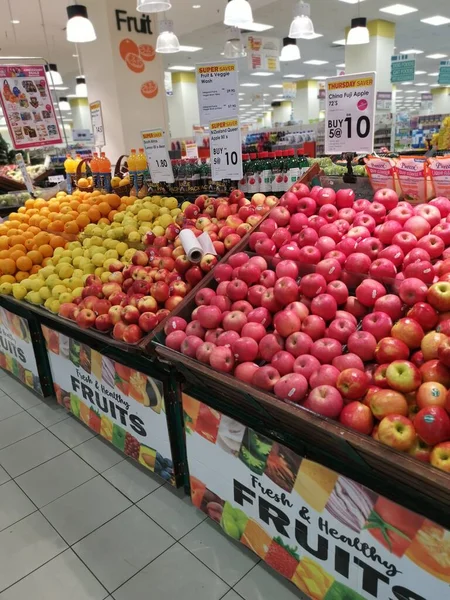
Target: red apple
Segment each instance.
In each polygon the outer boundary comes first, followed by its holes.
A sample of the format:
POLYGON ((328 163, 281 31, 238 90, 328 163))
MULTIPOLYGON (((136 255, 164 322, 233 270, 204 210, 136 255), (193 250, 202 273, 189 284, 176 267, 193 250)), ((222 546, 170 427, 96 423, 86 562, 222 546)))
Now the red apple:
POLYGON ((308 388, 308 383, 306 379, 303 375, 295 373, 291 373, 282 377, 276 383, 274 387, 274 392, 277 397, 283 400, 288 400, 295 403, 299 403, 305 396, 308 388))
POLYGON ((280 375, 276 369, 270 365, 265 365, 267 366, 259 367, 255 372, 252 378, 252 384, 257 387, 267 391, 271 391, 280 379, 280 375))
POLYGON ((397 360, 406 360, 409 356, 409 348, 403 341, 392 337, 386 337, 380 340, 375 350, 375 358, 379 365, 397 360))
POLYGON ((406 360, 398 360, 391 362, 386 371, 386 378, 388 385, 393 389, 405 393, 411 392, 417 389, 420 385, 422 380, 420 372, 414 364, 406 360))
POLYGON ((364 361, 368 361, 373 360, 377 344, 375 337, 371 333, 364 331, 356 331, 350 335, 347 345, 349 351, 357 355, 364 361))
POLYGON ((357 401, 353 401, 343 407, 339 417, 340 423, 363 434, 370 435, 373 428, 373 417, 369 407, 357 401))
POLYGON ((442 442, 448 441, 450 438, 450 418, 447 412, 440 406, 429 406, 421 409, 414 418, 414 426, 419 437, 427 444, 433 446, 442 442))
POLYGON ((330 364, 334 358, 342 353, 342 349, 341 345, 337 340, 330 338, 324 338, 314 341, 311 347, 310 354, 315 357, 323 364, 330 364))
POLYGON ((343 407, 343 401, 339 392, 336 388, 329 385, 321 385, 321 386, 314 388, 309 395, 303 406, 312 411, 323 416, 331 418, 337 418, 341 412, 343 407))
POLYGON ((432 450, 430 456, 430 463, 435 467, 445 472, 450 473, 450 442, 448 441, 437 444, 432 450))
POLYGON ((409 451, 415 441, 416 436, 413 424, 406 416, 394 414, 390 414, 382 419, 378 428, 378 440, 382 443, 400 451, 409 451))
POLYGON ((364 396, 369 386, 369 378, 365 372, 361 370, 353 368, 349 368, 341 372, 337 380, 336 386, 344 398, 355 400, 364 396))
POLYGON ((420 347, 421 342, 425 334, 418 322, 413 319, 407 317, 401 319, 394 324, 391 331, 392 337, 399 339, 405 343, 410 349, 414 349, 420 347))

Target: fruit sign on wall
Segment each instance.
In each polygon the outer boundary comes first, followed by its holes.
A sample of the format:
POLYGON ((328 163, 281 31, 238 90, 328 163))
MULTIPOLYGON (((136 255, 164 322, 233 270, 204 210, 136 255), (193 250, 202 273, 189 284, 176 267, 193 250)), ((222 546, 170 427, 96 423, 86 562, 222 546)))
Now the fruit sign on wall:
POLYGON ((42 330, 45 337, 57 401, 93 430, 110 442, 118 449, 167 481, 174 485, 174 475, 164 401, 163 386, 161 382, 112 360, 78 341, 42 325, 42 330))
POLYGON ((262 435, 184 393, 183 404, 192 503, 221 525, 226 533, 246 546, 313 600, 434 600, 447 598, 450 579, 450 532, 431 521, 396 504, 367 488, 316 463, 301 457, 279 443, 262 435))

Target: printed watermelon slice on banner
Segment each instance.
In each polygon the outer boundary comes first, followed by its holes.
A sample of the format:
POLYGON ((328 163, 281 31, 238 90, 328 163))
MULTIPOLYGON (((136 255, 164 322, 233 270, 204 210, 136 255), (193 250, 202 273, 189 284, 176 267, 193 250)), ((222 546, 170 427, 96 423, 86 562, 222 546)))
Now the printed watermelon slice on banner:
POLYGON ((292 548, 283 542, 279 536, 273 539, 268 552, 265 558, 266 563, 286 578, 291 579, 296 571, 299 561, 298 550, 296 546, 292 548))
POLYGON ((305 556, 301 558, 292 580, 293 583, 312 600, 323 600, 335 581, 333 577, 328 573, 318 564, 310 558, 305 556))
POLYGON ((301 463, 301 458, 292 451, 279 443, 275 442, 268 457, 265 473, 272 481, 287 492, 291 492, 295 483, 295 479, 301 463))
POLYGON ((94 409, 91 408, 90 410, 89 427, 94 431, 99 434, 101 429, 101 416, 98 410, 94 409))

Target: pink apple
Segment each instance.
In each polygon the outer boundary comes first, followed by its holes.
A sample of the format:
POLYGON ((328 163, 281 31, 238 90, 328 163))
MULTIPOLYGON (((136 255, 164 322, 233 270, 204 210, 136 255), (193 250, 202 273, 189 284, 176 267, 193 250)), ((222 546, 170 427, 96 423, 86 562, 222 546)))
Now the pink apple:
POLYGON ((362 330, 373 334, 377 341, 379 341, 383 338, 389 336, 392 326, 392 320, 389 315, 383 312, 375 311, 365 316, 362 321, 362 330))
POLYGON ((298 276, 299 271, 297 265, 294 261, 290 260, 281 260, 276 266, 276 277, 279 278, 285 277, 289 277, 295 280, 298 276))
POLYGON ((341 414, 340 412, 339 420, 341 424, 366 435, 370 435, 373 428, 373 418, 372 413, 369 407, 357 401, 353 401, 343 407, 341 414))
POLYGON ((308 315, 303 321, 301 327, 301 331, 306 334, 310 336, 313 341, 317 340, 323 337, 325 333, 326 328, 326 324, 323 318, 317 315, 308 315))
POLYGON ((222 320, 222 312, 219 307, 212 305, 204 305, 200 306, 197 314, 198 320, 201 326, 206 329, 213 329, 217 328, 220 324, 222 320))
POLYGON ((405 255, 412 250, 417 247, 417 239, 414 234, 407 231, 402 231, 394 235, 392 239, 392 244, 399 246, 405 255))
MULTIPOLYGON (((262 272, 259 279, 259 283, 265 287, 265 288, 269 288, 274 287, 277 277, 276 273, 271 270, 267 269, 263 271, 262 272)), ((290 261, 288 262, 292 262, 294 261, 290 261)))
POLYGON ((187 324, 185 332, 186 332, 187 336, 193 336, 198 337, 202 339, 204 339, 206 331, 206 329, 205 328, 201 326, 200 322, 198 320, 194 320, 187 324))
POLYGON ((401 266, 403 262, 404 258, 404 254, 402 250, 399 246, 393 244, 383 249, 379 252, 378 257, 380 259, 388 259, 397 268, 401 266))
POLYGON ((295 279, 286 276, 281 278, 277 280, 274 286, 274 296, 276 300, 280 305, 285 306, 288 304, 297 300, 298 296, 299 289, 295 279))
POLYGON ((280 380, 280 375, 276 369, 270 365, 265 365, 267 366, 259 367, 255 372, 252 379, 252 383, 254 386, 267 391, 271 391, 274 387, 276 383, 280 380))
POLYGON ((429 222, 420 216, 413 216, 408 219, 403 225, 402 227, 404 231, 412 233, 418 240, 426 235, 430 232, 431 228, 429 222))
POLYGON ((303 399, 307 392, 308 387, 308 383, 306 379, 303 375, 295 373, 290 373, 280 378, 274 386, 274 392, 277 397, 283 400, 299 403, 303 399))
POLYGON ((338 305, 343 305, 347 301, 349 294, 347 286, 341 281, 337 280, 329 283, 328 284, 326 289, 326 293, 334 297, 338 305))
POLYGON ((353 353, 360 357, 364 362, 373 360, 377 343, 376 339, 373 334, 366 331, 356 331, 350 335, 347 345, 349 352, 353 353))
POLYGON ((434 308, 429 304, 425 302, 418 302, 411 307, 406 316, 417 321, 424 331, 429 331, 433 329, 437 326, 438 322, 438 315, 434 308))
POLYGON ((316 273, 311 273, 303 277, 300 282, 299 289, 300 293, 303 294, 309 298, 313 298, 320 294, 325 292, 327 286, 327 282, 323 275, 316 273))
POLYGON ((206 334, 205 337, 205 341, 211 341, 218 346, 226 346, 231 347, 233 342, 240 338, 240 334, 236 331, 232 330, 224 331, 219 328, 215 330, 215 335, 211 337, 211 339, 206 340, 206 334))
POLYGON ((291 241, 291 234, 287 228, 280 228, 275 231, 271 237, 272 241, 275 245, 278 250, 283 246, 291 241))
POLYGON ((347 257, 345 264, 345 270, 350 273, 363 274, 368 274, 372 261, 370 257, 363 253, 359 252, 355 252, 347 257))
POLYGON ((331 418, 337 418, 343 409, 343 402, 342 397, 339 392, 335 387, 328 385, 323 385, 312 390, 309 395, 303 406, 308 409, 320 415, 331 418))
POLYGON ((287 337, 293 333, 300 331, 301 325, 301 321, 295 312, 284 309, 284 310, 277 313, 274 318, 274 326, 277 332, 283 337, 287 337))
MULTIPOLYGON (((183 340, 181 344, 180 349, 181 353, 191 358, 195 358, 198 347, 203 344, 203 339, 194 335, 187 335, 183 340)), ((169 334, 172 335, 174 334, 169 334)))
POLYGON ((324 338, 320 339, 313 342, 310 352, 312 356, 316 357, 322 364, 331 364, 332 360, 338 355, 342 354, 342 348, 341 344, 337 340, 330 338, 324 338))
POLYGON ((271 361, 271 365, 279 372, 281 376, 286 375, 293 372, 293 370, 295 359, 293 355, 286 351, 282 350, 276 352, 271 361))
POLYGON ((338 340, 342 344, 346 344, 350 335, 356 331, 356 327, 350 320, 343 318, 335 318, 330 324, 326 332, 326 336, 338 340))
POLYGON ((422 302, 426 301, 428 289, 426 284, 420 279, 412 277, 410 277, 403 280, 400 284, 398 288, 399 297, 403 302, 409 306, 412 306, 418 302, 422 302))
MULTIPOLYGON (((168 334, 165 341, 165 345, 173 350, 180 351, 182 343, 185 339, 187 337, 185 332, 180 330, 176 330, 168 334)), ((199 341, 202 342, 202 340, 199 341)))
POLYGON ((387 294, 384 286, 379 282, 373 279, 366 279, 357 287, 355 293, 357 298, 364 306, 369 307, 373 307, 377 299, 387 294))
POLYGON ((256 364, 251 362, 245 362, 237 365, 234 372, 234 376, 238 379, 246 383, 251 384, 254 374, 260 367, 256 364))
POLYGON ((234 358, 232 350, 226 346, 222 346, 213 348, 209 356, 210 366, 220 371, 227 372, 227 373, 231 372, 234 366, 234 358))
POLYGON ((247 322, 247 318, 243 312, 236 310, 231 311, 223 317, 222 324, 225 331, 236 331, 240 333, 243 327, 247 322))
POLYGON ((312 300, 311 307, 311 313, 318 316, 322 317, 326 321, 330 321, 335 317, 337 309, 337 303, 334 297, 326 293, 322 293, 317 296, 312 300))
POLYGON ((286 341, 285 346, 286 351, 290 353, 295 358, 301 355, 305 354, 309 354, 313 342, 312 338, 308 335, 302 332, 295 332, 287 337, 286 341))
POLYGON ((313 389, 322 385, 328 385, 336 387, 336 383, 341 372, 335 367, 331 365, 321 365, 317 371, 312 374, 309 380, 309 384, 312 390, 313 389))
POLYGON ((441 197, 437 197, 429 202, 429 205, 434 206, 439 210, 441 217, 445 218, 450 212, 450 201, 445 197, 439 196, 441 197))
POLYGON ((426 204, 422 204, 415 207, 414 210, 415 215, 420 216, 427 220, 431 227, 434 227, 440 223, 441 219, 441 214, 438 208, 432 205, 426 204))
POLYGON ((397 205, 399 200, 398 196, 395 191, 388 188, 383 188, 383 189, 376 191, 373 198, 373 201, 381 204, 387 209, 385 210, 390 210, 394 209, 397 205))
POLYGON ((386 313, 390 317, 393 322, 399 319, 402 313, 402 303, 399 297, 393 294, 388 294, 377 299, 372 310, 386 313))
POLYGON ((440 257, 445 249, 445 245, 443 240, 439 236, 432 234, 425 235, 417 242, 417 247, 425 250, 429 255, 431 259, 435 259, 440 257))
POLYGON ((341 372, 347 369, 353 368, 358 369, 362 371, 364 370, 364 364, 360 357, 355 354, 351 353, 347 353, 342 355, 338 356, 333 359, 332 364, 335 367, 341 372))
POLYGON ((232 343, 231 348, 234 356, 237 362, 250 362, 254 361, 257 357, 259 353, 259 349, 257 341, 253 338, 244 336, 237 339, 232 343))
POLYGON ((352 189, 346 188, 348 189, 341 189, 336 192, 335 199, 336 204, 338 209, 351 208, 355 201, 355 194, 352 189))
POLYGON ((251 311, 247 316, 247 322, 253 322, 260 323, 267 328, 271 324, 272 320, 271 316, 267 308, 263 307, 258 307, 251 311))

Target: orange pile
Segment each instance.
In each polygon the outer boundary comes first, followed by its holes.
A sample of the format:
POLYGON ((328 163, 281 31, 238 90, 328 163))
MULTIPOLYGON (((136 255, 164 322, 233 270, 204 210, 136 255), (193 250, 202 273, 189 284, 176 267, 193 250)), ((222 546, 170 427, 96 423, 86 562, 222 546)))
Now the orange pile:
POLYGON ((19 282, 48 264, 56 247, 64 247, 68 241, 73 241, 82 230, 90 223, 110 223, 116 213, 125 209, 127 205, 117 194, 102 194, 98 191, 89 193, 76 190, 71 196, 59 191, 56 198, 47 201, 40 199, 30 199, 15 213, 11 213, 8 220, 0 225, 0 284, 19 282))

